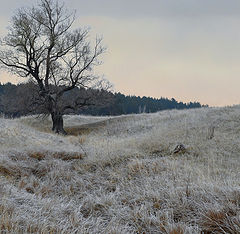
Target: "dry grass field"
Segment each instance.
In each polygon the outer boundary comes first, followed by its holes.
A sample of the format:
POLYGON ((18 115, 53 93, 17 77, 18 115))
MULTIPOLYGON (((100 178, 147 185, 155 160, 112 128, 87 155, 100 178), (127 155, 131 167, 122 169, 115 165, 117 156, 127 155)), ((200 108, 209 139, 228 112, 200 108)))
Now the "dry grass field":
POLYGON ((146 114, 112 117, 66 116, 65 123, 68 136, 55 135, 49 131, 51 123, 48 119, 43 120, 32 117, 26 117, 15 120, 0 118, 0 229, 2 233, 138 233, 167 233, 171 234, 196 233, 240 233, 240 106, 231 107, 165 111, 152 114, 146 114), (176 152, 175 147, 181 144, 186 148, 176 152))

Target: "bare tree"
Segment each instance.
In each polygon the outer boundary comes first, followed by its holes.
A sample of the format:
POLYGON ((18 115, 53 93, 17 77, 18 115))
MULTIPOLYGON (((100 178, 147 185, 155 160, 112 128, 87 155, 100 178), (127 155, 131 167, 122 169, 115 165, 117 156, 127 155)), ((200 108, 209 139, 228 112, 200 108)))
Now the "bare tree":
POLYGON ((64 4, 60 4, 57 0, 40 0, 36 7, 19 9, 13 18, 7 35, 1 41, 0 59, 1 67, 6 69, 17 76, 30 78, 34 80, 38 86, 39 90, 39 103, 44 103, 45 108, 52 118, 53 125, 52 130, 56 132, 65 134, 63 126, 63 116, 65 112, 70 109, 75 110, 80 106, 87 105, 89 98, 79 100, 78 94, 75 101, 70 104, 63 105, 62 99, 65 93, 70 91, 78 87, 108 89, 109 83, 103 79, 94 75, 93 67, 101 64, 99 57, 106 51, 102 44, 102 38, 97 37, 93 45, 89 38, 89 29, 71 29, 75 20, 75 14, 66 10, 64 4))

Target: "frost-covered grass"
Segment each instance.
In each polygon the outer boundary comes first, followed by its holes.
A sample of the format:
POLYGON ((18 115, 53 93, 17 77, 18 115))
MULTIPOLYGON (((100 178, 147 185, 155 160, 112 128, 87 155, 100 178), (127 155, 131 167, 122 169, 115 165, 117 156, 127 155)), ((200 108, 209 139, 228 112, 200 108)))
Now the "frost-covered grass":
POLYGON ((173 234, 182 233, 240 233, 240 106, 233 107, 196 109, 195 110, 165 111, 153 114, 147 114, 112 117, 66 116, 65 121, 66 129, 74 135, 62 136, 53 134, 49 130, 51 123, 48 119, 41 121, 32 117, 27 117, 13 120, 5 119, 0 119, 0 229, 5 233, 169 233, 173 234), (179 144, 186 146, 186 151, 182 154, 173 154, 174 147, 179 144), (209 139, 209 130, 215 127, 213 139, 209 139))

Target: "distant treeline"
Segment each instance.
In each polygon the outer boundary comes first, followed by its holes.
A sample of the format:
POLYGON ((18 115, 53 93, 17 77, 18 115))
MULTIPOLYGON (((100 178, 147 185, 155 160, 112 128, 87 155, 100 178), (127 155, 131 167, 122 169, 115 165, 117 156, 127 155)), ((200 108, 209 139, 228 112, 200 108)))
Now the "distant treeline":
MULTIPOLYGON (((110 102, 103 106, 102 105, 98 106, 99 105, 90 106, 83 108, 76 113, 81 114, 94 115, 98 116, 105 115, 117 115, 139 113, 151 113, 163 110, 174 109, 185 109, 205 107, 208 105, 202 105, 198 102, 193 102, 185 103, 176 101, 174 98, 170 99, 166 98, 160 98, 160 99, 149 97, 129 96, 119 93, 111 93, 112 98, 110 102)), ((8 98, 8 93, 16 93, 16 91, 20 85, 15 85, 10 83, 2 84, 0 82, 0 113, 7 114, 3 112, 6 112, 6 108, 1 101, 1 97, 5 96, 4 97, 5 99, 4 103, 8 103, 5 98, 8 98)), ((23 115, 17 112, 12 113, 8 111, 7 115, 18 116, 23 115)), ((17 96, 9 95, 9 99, 18 98, 17 96)), ((13 101, 12 99, 8 101, 13 101)))
POLYGON ((161 98, 159 99, 150 97, 128 96, 130 95, 127 96, 118 92, 119 93, 114 93, 114 97, 115 101, 110 105, 106 107, 91 107, 81 111, 80 113, 82 114, 99 115, 119 115, 123 114, 142 113, 152 113, 157 112, 162 110, 175 109, 185 109, 205 107, 208 105, 202 105, 198 102, 193 102, 185 103, 176 101, 174 98, 170 99, 166 98, 161 98))

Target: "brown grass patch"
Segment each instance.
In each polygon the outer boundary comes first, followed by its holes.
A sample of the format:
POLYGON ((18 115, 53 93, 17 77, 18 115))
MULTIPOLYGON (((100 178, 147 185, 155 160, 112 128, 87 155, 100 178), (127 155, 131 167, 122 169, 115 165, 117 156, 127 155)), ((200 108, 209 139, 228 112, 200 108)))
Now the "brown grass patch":
POLYGON ((21 176, 21 172, 18 168, 14 168, 10 166, 8 166, 0 165, 0 175, 2 175, 8 177, 8 176, 11 177, 17 177, 17 178, 21 176))
POLYGON ((36 159, 40 161, 45 159, 47 154, 48 155, 49 155, 53 157, 53 158, 60 159, 65 161, 77 159, 83 159, 84 157, 85 156, 81 153, 77 152, 46 152, 31 152, 29 155, 29 157, 36 159))
POLYGON ((201 224, 202 230, 202 232, 205 234, 218 233, 224 233, 235 234, 240 233, 240 220, 232 218, 233 217, 228 216, 225 212, 221 211, 211 211, 213 210, 209 211, 203 216, 201 224))
POLYGON ((175 227, 171 230, 170 230, 169 234, 184 234, 184 229, 182 227, 178 226, 176 227, 175 227))
POLYGON ((44 159, 45 159, 46 155, 45 153, 39 152, 31 152, 29 155, 29 157, 36 159, 40 161, 44 159))
POLYGON ((35 176, 40 177, 40 178, 46 175, 49 171, 50 170, 44 167, 39 167, 41 168, 38 167, 34 169, 33 168, 32 172, 35 176))
POLYGON ((34 194, 34 189, 31 187, 26 187, 26 191, 29 193, 34 194))
POLYGON ((71 153, 63 152, 57 152, 59 153, 54 153, 53 156, 55 158, 60 159, 64 161, 72 160, 77 159, 83 159, 84 157, 84 155, 80 153, 76 152, 71 153))
POLYGON ((4 233, 11 232, 13 228, 12 218, 14 210, 14 208, 8 208, 2 205, 0 205, 0 229, 1 233, 4 233))
POLYGON ((92 130, 92 129, 85 127, 81 127, 77 126, 75 127, 66 127, 65 130, 67 133, 67 135, 71 135, 76 136, 80 135, 89 134, 92 130))

